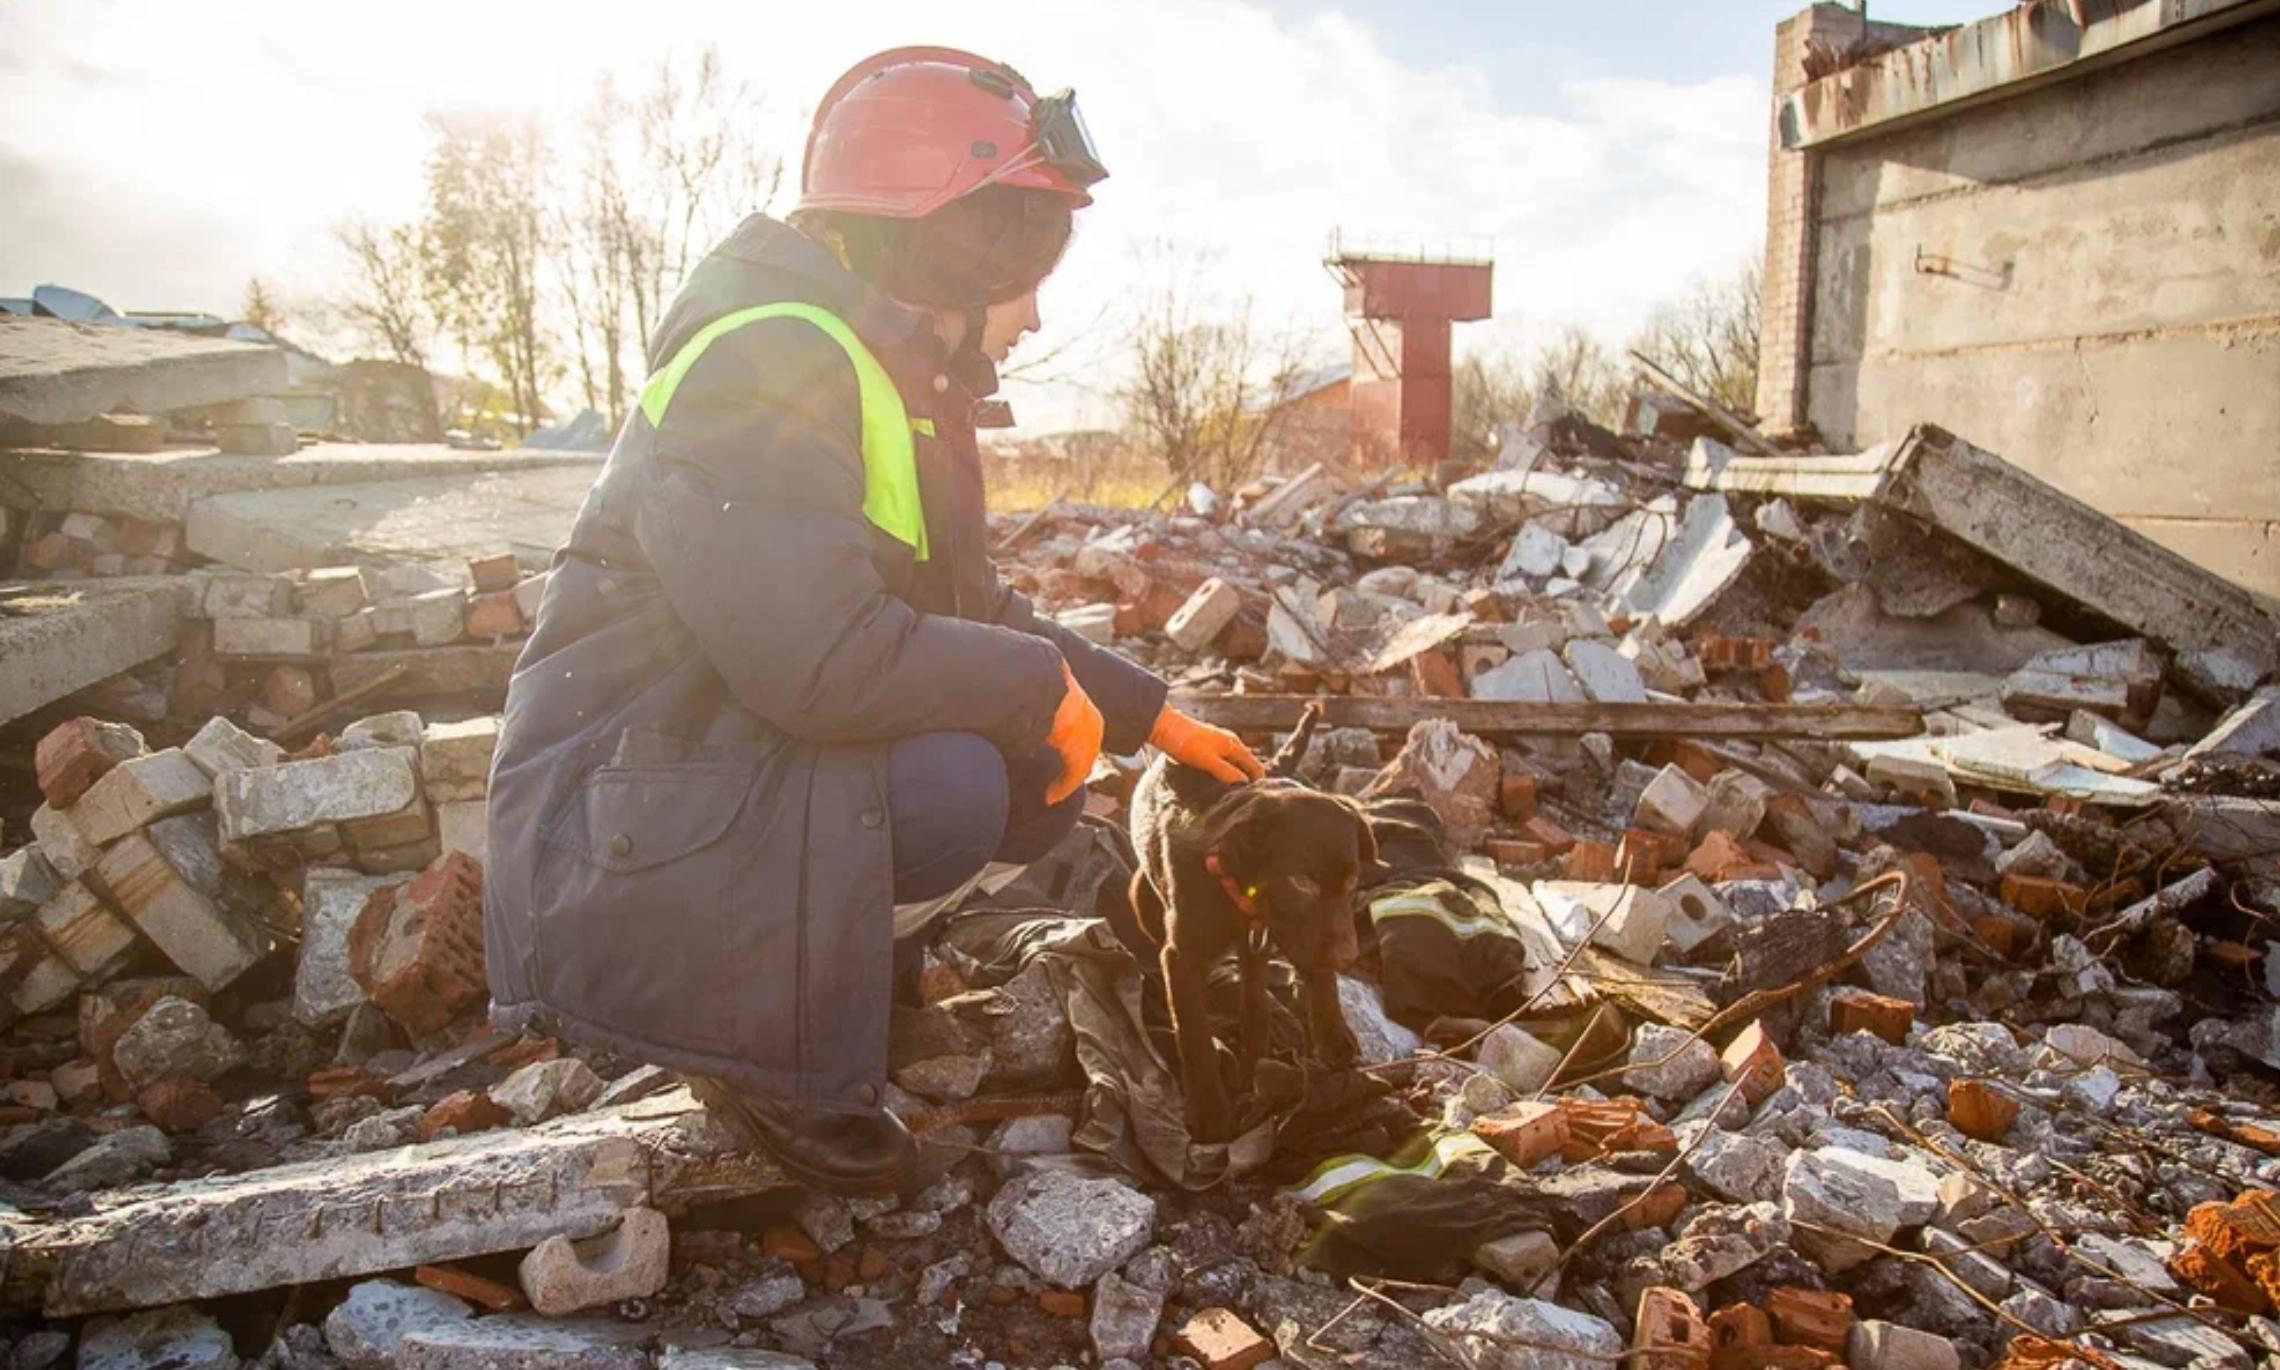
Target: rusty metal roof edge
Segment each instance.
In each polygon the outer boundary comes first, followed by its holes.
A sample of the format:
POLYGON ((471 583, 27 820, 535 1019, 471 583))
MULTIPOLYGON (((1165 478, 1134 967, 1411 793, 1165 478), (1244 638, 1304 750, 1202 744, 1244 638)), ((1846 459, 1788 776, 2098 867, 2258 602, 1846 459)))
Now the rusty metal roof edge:
POLYGON ((2138 57, 2280 11, 2280 0, 2039 0, 1881 54, 1863 63, 1812 82, 1781 100, 1778 122, 1783 148, 1793 151, 1819 147, 1872 132, 1885 133, 2138 57))

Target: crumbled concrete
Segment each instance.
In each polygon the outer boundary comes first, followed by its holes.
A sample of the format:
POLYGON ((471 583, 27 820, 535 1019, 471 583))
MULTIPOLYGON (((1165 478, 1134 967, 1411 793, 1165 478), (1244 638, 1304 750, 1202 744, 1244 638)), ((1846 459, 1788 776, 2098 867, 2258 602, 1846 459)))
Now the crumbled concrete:
POLYGON ((202 1007, 183 998, 170 996, 158 1000, 119 1037, 113 1049, 113 1060, 130 1087, 137 1089, 163 1078, 181 1075, 208 1082, 245 1061, 244 1047, 202 1007))
POLYGON ((82 1335, 78 1363, 79 1370, 235 1370, 242 1364, 227 1333, 213 1319, 188 1306, 171 1306, 123 1316, 92 1319, 82 1335))
POLYGON ((1021 1175, 1008 1182, 989 1203, 986 1215, 989 1227, 1007 1253, 1040 1278, 1066 1290, 1086 1287, 1145 1247, 1153 1234, 1156 1212, 1155 1200, 1114 1179, 1088 1179, 1061 1172, 1040 1170, 1021 1175))
POLYGON ((1425 1323, 1453 1338, 1473 1355, 1481 1370, 1597 1370, 1619 1358, 1625 1349, 1622 1335, 1606 1320, 1541 1300, 1518 1298, 1485 1289, 1462 1303, 1428 1311, 1425 1323))
POLYGON ((326 1344, 347 1370, 391 1370, 398 1341, 408 1332, 459 1322, 472 1316, 473 1310, 465 1302, 441 1291, 384 1280, 366 1280, 350 1287, 346 1298, 326 1316, 323 1327, 326 1344))
POLYGON ((553 1317, 654 1294, 664 1287, 668 1272, 671 1230, 664 1214, 645 1207, 628 1208, 615 1229, 577 1242, 559 1235, 546 1239, 525 1256, 517 1270, 522 1288, 536 1312, 553 1317))
POLYGON ((1653 1098, 1673 1100, 1690 1099, 1720 1079, 1718 1052, 1709 1043, 1682 1030, 1657 1023, 1644 1023, 1633 1033, 1628 1064, 1621 1079, 1625 1085, 1653 1098))

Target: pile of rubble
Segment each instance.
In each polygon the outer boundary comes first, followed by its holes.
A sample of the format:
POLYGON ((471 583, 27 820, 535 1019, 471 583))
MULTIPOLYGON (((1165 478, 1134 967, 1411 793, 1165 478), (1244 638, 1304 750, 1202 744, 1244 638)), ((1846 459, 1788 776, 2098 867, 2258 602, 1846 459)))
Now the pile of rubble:
POLYGON ((1437 488, 1308 472, 1223 498, 1200 490, 1180 516, 1060 507, 1000 525, 1005 572, 1070 625, 1173 676, 1187 706, 1266 740, 1313 697, 1329 704, 1303 773, 1404 822, 1380 841, 1393 875, 1358 898, 1368 954, 1340 988, 1363 1058, 1352 1071, 1303 1070, 1294 1048, 1265 1063, 1239 1139, 1187 1138, 1162 1021, 1131 958, 1093 942, 1095 897, 1125 875, 1113 833, 1135 765, 1103 763, 1086 825, 1035 873, 976 902, 938 934, 894 1016, 890 1100, 923 1140, 922 1174, 899 1195, 846 1200, 800 1190, 734 1140, 666 1071, 487 1025, 481 920, 484 790, 498 722, 485 703, 379 714, 313 733, 340 664, 374 641, 431 646, 522 631, 542 581, 476 563, 473 594, 388 566, 193 575, 198 639, 143 684, 80 694, 31 748, 32 841, 0 857, 0 1300, 15 1366, 521 1367, 958 1366, 1960 1367, 2280 1365, 2280 986, 2264 924, 2280 914, 2280 691, 2266 680, 2275 644, 2150 615, 2165 562, 2127 588, 2066 576, 1933 515, 1888 480, 1921 447, 1895 449, 1861 486, 1774 490, 1790 459, 1607 433, 1546 408, 1493 469, 1437 488))

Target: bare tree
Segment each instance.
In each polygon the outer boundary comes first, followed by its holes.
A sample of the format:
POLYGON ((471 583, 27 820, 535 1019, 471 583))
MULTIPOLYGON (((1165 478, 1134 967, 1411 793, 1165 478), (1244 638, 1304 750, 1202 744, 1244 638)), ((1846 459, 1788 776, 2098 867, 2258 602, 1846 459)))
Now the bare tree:
POLYGON ((1533 368, 1533 384, 1538 393, 1548 387, 1555 389, 1572 410, 1602 425, 1611 426, 1617 421, 1626 387, 1621 373, 1602 344, 1580 326, 1571 324, 1550 344, 1537 353, 1533 368))
POLYGON ((331 302, 331 309, 363 345, 376 347, 396 362, 427 369, 436 327, 427 306, 423 259, 418 229, 410 224, 382 229, 367 221, 358 220, 335 227, 334 236, 350 261, 348 289, 331 302))
MULTIPOLYGON (((1188 269, 1167 271, 1133 317, 1128 342, 1132 371, 1122 396, 1136 445, 1161 459, 1174 477, 1230 491, 1260 473, 1289 412, 1288 405, 1304 372, 1308 349, 1297 335, 1270 337, 1255 326, 1247 297, 1230 310, 1207 317, 1198 311, 1194 253, 1187 253, 1188 269)), ((1167 264, 1181 255, 1165 243, 1153 250, 1167 264)))
POLYGON ((1745 415, 1754 409, 1759 341, 1759 263, 1754 257, 1725 278, 1698 283, 1685 299, 1659 307, 1630 346, 1695 390, 1745 415))
POLYGON ((1503 349, 1491 352, 1476 352, 1465 357, 1454 369, 1450 458, 1463 463, 1482 464, 1493 460, 1498 453, 1497 428, 1504 423, 1525 423, 1533 397, 1528 363, 1514 351, 1503 349))
POLYGON ((660 65, 651 86, 631 104, 634 156, 619 223, 635 330, 646 348, 672 294, 685 278, 696 256, 746 214, 766 207, 780 187, 784 164, 755 140, 765 102, 750 84, 724 73, 717 48, 707 45, 685 69, 669 60, 660 65))
POLYGON ((569 317, 582 394, 587 407, 605 414, 613 430, 622 422, 629 404, 631 384, 626 362, 629 315, 633 281, 625 227, 630 218, 620 144, 627 111, 612 82, 604 76, 587 108, 576 194, 554 210, 560 250, 555 263, 569 317))
POLYGON ((533 120, 485 113, 431 113, 428 119, 437 139, 428 166, 428 207, 420 235, 429 305, 467 352, 489 361, 507 394, 513 428, 518 435, 530 431, 543 411, 542 392, 553 368, 552 351, 541 324, 541 263, 554 244, 546 208, 548 149, 533 120))
POLYGON ((274 294, 259 277, 255 276, 248 279, 240 309, 240 316, 243 321, 274 335, 284 326, 284 312, 274 294))

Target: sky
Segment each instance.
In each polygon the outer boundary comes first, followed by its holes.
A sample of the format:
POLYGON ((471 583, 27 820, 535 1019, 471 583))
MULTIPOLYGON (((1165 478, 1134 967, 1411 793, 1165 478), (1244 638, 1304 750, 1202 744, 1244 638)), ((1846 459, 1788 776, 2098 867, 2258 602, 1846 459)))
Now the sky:
MULTIPOLYGON (((1043 298, 1048 327, 1029 347, 1059 353, 1049 381, 1010 391, 1029 431, 1113 421, 1113 319, 1158 285, 1173 260, 1202 313, 1248 312, 1260 329, 1312 340, 1322 362, 1343 358, 1338 290, 1320 263, 1333 230, 1352 240, 1496 257, 1495 318, 1458 327, 1458 350, 1531 348, 1572 323, 1615 343, 1665 301, 1756 256, 1762 240, 1772 29, 1794 0, 1125 0, 998 0, 984 7, 883 0, 834 7, 749 0, 530 6, 400 0, 383 8, 244 0, 223 7, 124 0, 0 1, 0 295, 68 283, 124 309, 236 311, 248 277, 259 276, 292 302, 323 296, 343 270, 330 230, 353 217, 385 223, 417 215, 428 108, 524 109, 565 130, 604 73, 637 87, 660 61, 716 43, 726 68, 766 92, 765 135, 795 161, 813 101, 839 72, 873 50, 919 41, 962 46, 1011 62, 1045 89, 1073 85, 1111 171, 1043 298)), ((1872 7, 1878 20, 1946 24, 1994 12, 1995 0, 1887 0, 1872 7)))

